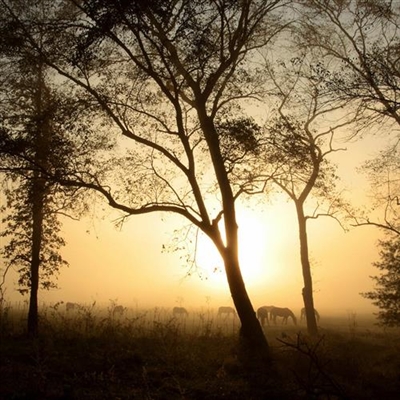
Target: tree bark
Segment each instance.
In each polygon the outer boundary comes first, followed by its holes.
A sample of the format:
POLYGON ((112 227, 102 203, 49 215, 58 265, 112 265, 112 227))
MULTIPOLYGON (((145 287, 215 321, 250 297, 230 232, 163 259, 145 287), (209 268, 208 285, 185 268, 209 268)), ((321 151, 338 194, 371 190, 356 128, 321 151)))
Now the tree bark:
POLYGON ((297 213, 299 230, 300 250, 304 288, 302 289, 302 293, 306 316, 308 335, 314 336, 318 334, 318 329, 314 309, 313 288, 310 263, 309 259, 308 240, 306 226, 306 220, 304 213, 302 202, 296 202, 296 209, 297 213))
POLYGON ((46 89, 43 76, 43 63, 39 60, 37 75, 37 89, 35 95, 35 116, 36 120, 35 161, 36 168, 33 173, 31 193, 32 217, 32 246, 31 250, 30 283, 30 299, 28 315, 28 336, 37 336, 38 332, 38 302, 39 274, 41 259, 43 232, 44 213, 46 198, 46 181, 42 169, 46 171, 48 164, 49 151, 49 146, 51 131, 50 115, 46 107, 46 89))
POLYGON ((205 103, 197 107, 200 122, 207 141, 210 153, 221 194, 225 228, 226 242, 225 246, 221 243, 219 234, 214 241, 221 254, 224 261, 225 270, 232 298, 241 323, 240 336, 245 348, 255 355, 259 356, 266 361, 270 361, 270 355, 268 343, 248 295, 240 269, 238 253, 238 229, 236 217, 235 199, 233 195, 232 189, 220 150, 218 136, 214 125, 212 119, 207 116, 205 103))
POLYGON ((238 259, 238 253, 233 249, 227 248, 225 252, 224 261, 227 278, 232 298, 239 318, 241 323, 240 334, 240 338, 246 350, 250 351, 253 355, 258 354, 259 357, 265 361, 270 361, 270 353, 269 346, 261 326, 258 320, 250 299, 248 295, 240 269, 238 259))
POLYGON ((38 332, 38 298, 39 278, 40 260, 43 226, 43 215, 44 193, 44 180, 39 178, 33 179, 32 198, 32 246, 31 257, 30 276, 31 280, 29 309, 28 314, 28 336, 37 336, 38 332))

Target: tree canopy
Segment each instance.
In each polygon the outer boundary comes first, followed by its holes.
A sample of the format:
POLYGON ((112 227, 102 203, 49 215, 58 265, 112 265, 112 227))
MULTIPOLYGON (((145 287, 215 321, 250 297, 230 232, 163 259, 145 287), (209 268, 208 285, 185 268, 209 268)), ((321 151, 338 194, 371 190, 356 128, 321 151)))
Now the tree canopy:
POLYGON ((372 301, 379 309, 377 317, 381 324, 385 326, 394 327, 400 326, 400 260, 399 256, 400 248, 400 242, 399 235, 395 235, 391 234, 392 237, 379 241, 380 253, 380 260, 373 264, 382 274, 370 277, 374 280, 376 285, 373 291, 362 293, 362 296, 372 301))

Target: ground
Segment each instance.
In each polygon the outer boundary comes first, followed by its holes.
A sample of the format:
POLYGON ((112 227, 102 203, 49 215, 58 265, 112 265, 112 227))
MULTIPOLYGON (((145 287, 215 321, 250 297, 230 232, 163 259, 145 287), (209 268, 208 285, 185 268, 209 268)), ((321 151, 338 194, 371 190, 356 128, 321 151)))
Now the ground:
POLYGON ((232 316, 218 317, 215 310, 210 309, 189 313, 188 317, 174 318, 170 310, 163 309, 139 310, 128 310, 122 315, 114 317, 111 308, 102 310, 93 305, 66 312, 61 305, 41 309, 40 334, 35 340, 27 338, 24 331, 26 317, 23 309, 4 308, 0 320, 0 399, 14 400, 81 399, 126 399, 181 400, 242 399, 252 400, 271 399, 363 399, 397 399, 400 391, 400 330, 384 330, 368 322, 358 321, 356 314, 346 319, 322 317, 319 337, 312 339, 307 336, 305 326, 280 325, 265 327, 265 334, 270 345, 273 359, 269 367, 263 370, 250 364, 239 351, 238 338, 239 321, 232 316))

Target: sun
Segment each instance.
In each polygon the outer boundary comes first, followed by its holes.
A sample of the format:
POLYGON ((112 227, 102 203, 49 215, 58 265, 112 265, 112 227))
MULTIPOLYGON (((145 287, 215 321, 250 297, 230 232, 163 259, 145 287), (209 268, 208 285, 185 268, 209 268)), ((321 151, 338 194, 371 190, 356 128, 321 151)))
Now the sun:
POLYGON ((246 210, 238 213, 239 236, 239 259, 244 280, 247 285, 256 285, 262 282, 267 282, 274 279, 279 270, 278 265, 279 263, 275 256, 273 249, 276 246, 271 246, 278 237, 271 226, 271 222, 262 213, 258 213, 254 211, 246 210))
MULTIPOLYGON (((247 286, 257 286, 273 281, 280 272, 279 262, 276 258, 276 248, 275 243, 280 240, 279 236, 274 228, 271 224, 271 219, 262 213, 257 212, 247 209, 238 211, 238 218, 239 260, 244 281, 247 286)), ((227 285, 223 262, 218 252, 212 242, 203 235, 198 241, 197 262, 201 277, 214 286, 219 287, 227 285)))

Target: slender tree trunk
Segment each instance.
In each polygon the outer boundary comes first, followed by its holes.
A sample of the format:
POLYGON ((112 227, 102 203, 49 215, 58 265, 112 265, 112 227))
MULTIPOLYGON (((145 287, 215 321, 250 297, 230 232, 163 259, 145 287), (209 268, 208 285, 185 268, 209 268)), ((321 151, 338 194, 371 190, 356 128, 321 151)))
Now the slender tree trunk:
POLYGON ((296 208, 298 220, 300 247, 301 260, 304 286, 302 293, 305 308, 308 333, 313 336, 318 335, 318 329, 314 310, 313 289, 311 270, 309 258, 308 241, 306 226, 306 220, 304 213, 302 202, 296 202, 296 208))
POLYGON ((35 152, 35 164, 37 168, 34 172, 31 191, 32 219, 32 240, 31 257, 30 278, 31 282, 30 293, 30 299, 28 315, 28 334, 35 337, 38 333, 38 302, 39 274, 41 259, 43 232, 44 212, 46 197, 46 180, 42 170, 46 170, 48 165, 49 149, 49 144, 51 133, 50 115, 46 107, 46 89, 43 74, 43 64, 39 61, 37 73, 37 88, 35 96, 36 125, 35 152))
POLYGON ((31 260, 30 275, 31 280, 30 293, 30 299, 28 315, 28 332, 29 336, 37 336, 38 332, 38 299, 39 277, 40 259, 42 238, 43 224, 44 185, 44 180, 37 177, 33 179, 32 196, 32 241, 31 260))

